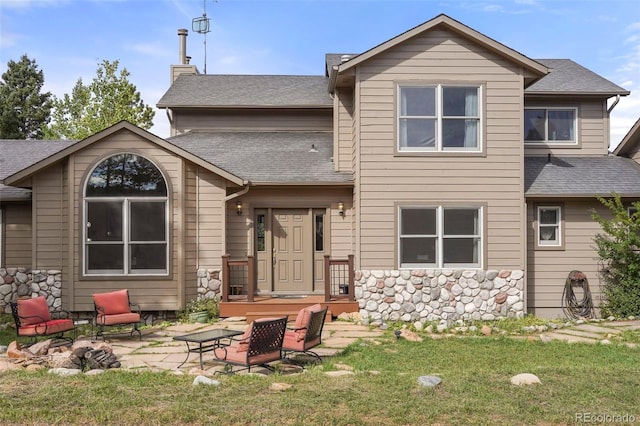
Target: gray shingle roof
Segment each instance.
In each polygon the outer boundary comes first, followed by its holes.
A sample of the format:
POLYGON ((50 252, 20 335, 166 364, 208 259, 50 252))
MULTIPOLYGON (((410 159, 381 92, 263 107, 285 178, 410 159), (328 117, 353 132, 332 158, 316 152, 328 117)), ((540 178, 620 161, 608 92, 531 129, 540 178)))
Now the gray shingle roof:
POLYGON ((624 95, 629 94, 628 91, 606 79, 569 59, 535 59, 550 69, 550 73, 540 79, 524 90, 526 94, 554 92, 569 93, 578 93, 606 94, 613 95, 617 94, 624 95))
POLYGON ((629 159, 610 155, 599 157, 551 157, 550 162, 548 157, 525 157, 525 196, 607 196, 614 192, 623 196, 640 196, 640 165, 629 159))
POLYGON ((327 76, 289 76, 267 75, 189 75, 183 74, 176 79, 157 104, 158 108, 173 107, 208 107, 212 106, 223 107, 316 107, 331 108, 333 103, 327 90, 327 76))
POLYGON ((217 132, 194 131, 167 139, 167 141, 191 153, 228 172, 254 183, 290 183, 301 184, 352 183, 352 175, 334 172, 334 165, 331 158, 333 154, 333 138, 331 132, 217 132), (317 152, 309 152, 313 146, 317 152))
MULTIPOLYGON (((0 140, 0 181, 62 150, 75 143, 77 141, 41 140, 0 140)), ((30 191, 6 186, 0 184, 0 200, 11 200, 28 199, 30 196, 30 191)))

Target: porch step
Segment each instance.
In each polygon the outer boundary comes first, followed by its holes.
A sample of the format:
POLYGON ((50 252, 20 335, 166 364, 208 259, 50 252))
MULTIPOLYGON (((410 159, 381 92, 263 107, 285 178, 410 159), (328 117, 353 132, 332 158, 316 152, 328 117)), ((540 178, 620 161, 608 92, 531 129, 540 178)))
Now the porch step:
MULTIPOLYGON (((295 311, 250 311, 246 312, 246 322, 249 323, 257 319, 268 317, 278 317, 282 316, 287 315, 289 321, 295 321, 299 311, 297 310, 295 311)), ((332 322, 332 314, 330 310, 328 310, 325 318, 325 322, 332 322)))

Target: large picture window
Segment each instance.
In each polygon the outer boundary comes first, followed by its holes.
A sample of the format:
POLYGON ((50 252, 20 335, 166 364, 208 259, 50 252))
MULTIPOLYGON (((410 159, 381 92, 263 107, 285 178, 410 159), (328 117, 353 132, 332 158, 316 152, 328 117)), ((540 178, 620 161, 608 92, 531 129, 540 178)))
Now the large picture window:
POLYGON ((136 154, 125 153, 113 156, 100 163, 91 173, 86 184, 85 190, 84 270, 86 275, 166 275, 168 271, 168 234, 167 187, 166 182, 159 169, 148 160, 136 154))
POLYGON ((453 86, 435 85, 429 86, 399 85, 398 90, 398 151, 481 151, 481 129, 480 86, 453 86))
POLYGON ((433 268, 452 267, 461 267, 480 268, 482 263, 482 208, 476 207, 461 207, 436 206, 432 207, 399 207, 399 264, 401 268, 429 267, 433 268))
POLYGON ((549 144, 554 143, 569 144, 573 144, 577 143, 576 132, 576 119, 577 113, 576 109, 546 108, 526 108, 524 114, 524 142, 530 144, 549 144))

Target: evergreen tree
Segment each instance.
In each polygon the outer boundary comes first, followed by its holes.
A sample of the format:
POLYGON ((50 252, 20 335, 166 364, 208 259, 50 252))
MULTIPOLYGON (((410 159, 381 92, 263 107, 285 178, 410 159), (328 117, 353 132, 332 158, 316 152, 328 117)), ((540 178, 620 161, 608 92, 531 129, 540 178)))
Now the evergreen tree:
POLYGON ((52 106, 51 93, 40 93, 44 82, 44 74, 38 67, 35 60, 30 60, 26 54, 21 57, 19 63, 12 60, 8 62, 6 72, 2 74, 0 82, 0 139, 43 139, 43 130, 49 121, 52 106))
POLYGON ((154 110, 142 101, 139 91, 128 79, 130 73, 124 68, 118 73, 119 61, 110 62, 105 59, 97 69, 96 76, 89 85, 84 85, 82 79, 78 79, 70 95, 66 93, 62 99, 54 99, 52 122, 46 133, 49 138, 76 139, 83 139, 120 121, 126 120, 145 129, 149 129, 153 124, 154 110))

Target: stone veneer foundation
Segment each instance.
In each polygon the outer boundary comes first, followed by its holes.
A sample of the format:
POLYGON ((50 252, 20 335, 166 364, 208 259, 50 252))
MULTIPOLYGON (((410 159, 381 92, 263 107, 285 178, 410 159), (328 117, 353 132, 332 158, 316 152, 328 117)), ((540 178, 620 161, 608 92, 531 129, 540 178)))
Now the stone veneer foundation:
MULTIPOLYGON (((524 272, 520 270, 443 270, 368 270, 356 271, 355 282, 355 297, 359 304, 361 317, 373 325, 389 321, 417 322, 468 320, 486 320, 525 315, 524 272)), ((62 290, 61 270, 32 270, 25 268, 0 268, 0 310, 10 314, 9 302, 21 297, 45 296, 52 311, 60 311, 62 304, 61 296, 62 290)), ((197 290, 199 298, 212 298, 220 296, 221 289, 220 270, 198 269, 197 274, 197 290)))
POLYGON ((355 272, 355 297, 359 304, 361 316, 371 324, 375 325, 388 321, 416 322, 468 320, 493 320, 498 318, 523 316, 525 312, 524 287, 524 270, 462 270, 438 269, 436 270, 365 270, 355 272))
POLYGON ((10 302, 16 300, 21 297, 33 297, 44 296, 47 300, 50 310, 56 312, 61 310, 62 302, 61 298, 62 290, 62 275, 60 270, 31 270, 27 268, 0 268, 0 309, 6 313, 11 313, 10 302))

